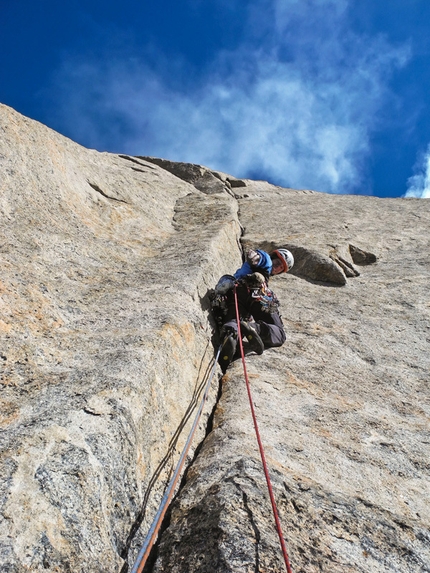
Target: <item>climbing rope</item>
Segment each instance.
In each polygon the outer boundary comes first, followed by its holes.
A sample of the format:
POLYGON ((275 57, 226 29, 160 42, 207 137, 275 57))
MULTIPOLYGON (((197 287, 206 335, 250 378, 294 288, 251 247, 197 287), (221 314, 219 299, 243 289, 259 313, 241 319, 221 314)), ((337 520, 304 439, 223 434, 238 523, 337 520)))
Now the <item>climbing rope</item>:
POLYGON ((286 546, 283 535, 277 508, 266 460, 264 451, 258 427, 256 415, 253 402, 249 380, 247 372, 240 328, 240 318, 236 286, 235 284, 234 289, 234 295, 238 333, 238 337, 246 385, 250 406, 260 454, 268 489, 277 531, 279 538, 283 555, 287 573, 292 573, 286 546))
POLYGON ((164 494, 157 513, 154 518, 135 563, 130 573, 140 573, 142 572, 158 534, 162 522, 172 498, 187 455, 193 439, 203 408, 208 396, 211 383, 214 376, 219 356, 221 351, 222 345, 221 345, 214 360, 214 365, 205 388, 201 402, 188 437, 173 475, 164 494))

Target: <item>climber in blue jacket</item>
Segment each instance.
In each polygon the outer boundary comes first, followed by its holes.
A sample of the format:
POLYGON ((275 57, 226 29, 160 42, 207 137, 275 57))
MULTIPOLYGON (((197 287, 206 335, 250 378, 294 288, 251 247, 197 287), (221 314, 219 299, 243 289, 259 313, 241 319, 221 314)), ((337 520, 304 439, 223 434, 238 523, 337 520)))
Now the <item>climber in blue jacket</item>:
POLYGON ((285 342, 286 337, 281 318, 278 310, 279 302, 275 294, 268 288, 268 282, 270 277, 290 270, 295 262, 292 253, 286 249, 281 248, 269 253, 262 250, 250 250, 243 265, 232 275, 223 275, 215 287, 212 304, 222 325, 221 332, 221 338, 224 343, 218 360, 224 373, 236 354, 238 329, 233 289, 235 284, 240 318, 240 328, 242 336, 246 338, 251 349, 258 354, 262 354, 264 348, 281 346, 285 342))
POLYGON ((242 265, 234 274, 234 279, 239 279, 249 274, 256 272, 260 272, 268 280, 270 276, 286 272, 293 266, 294 262, 293 254, 286 249, 279 249, 274 251, 270 254, 262 250, 250 250, 247 255, 247 259, 242 265))

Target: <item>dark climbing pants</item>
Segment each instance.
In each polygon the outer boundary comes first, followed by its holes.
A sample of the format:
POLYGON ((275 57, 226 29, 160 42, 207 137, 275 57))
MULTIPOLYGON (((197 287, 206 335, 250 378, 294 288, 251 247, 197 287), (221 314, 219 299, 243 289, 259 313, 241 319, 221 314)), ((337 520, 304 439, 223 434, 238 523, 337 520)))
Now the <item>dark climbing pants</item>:
MULTIPOLYGON (((257 299, 252 297, 250 291, 246 286, 241 285, 237 287, 237 294, 240 320, 247 320, 253 319, 255 322, 255 328, 260 336, 266 348, 281 346, 286 341, 286 336, 281 317, 277 311, 271 313, 266 311, 262 303, 257 299)), ((236 312, 234 298, 234 290, 228 292, 227 307, 227 313, 223 328, 226 329, 231 328, 237 332, 236 312)))

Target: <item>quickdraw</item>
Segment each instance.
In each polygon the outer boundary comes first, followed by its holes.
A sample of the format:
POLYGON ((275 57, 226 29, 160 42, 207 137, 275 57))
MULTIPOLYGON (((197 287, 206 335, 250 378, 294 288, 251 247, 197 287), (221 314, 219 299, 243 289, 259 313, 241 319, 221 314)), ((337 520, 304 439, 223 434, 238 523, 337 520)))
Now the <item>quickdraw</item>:
POLYGON ((272 313, 276 312, 280 305, 279 301, 274 293, 264 283, 260 288, 256 289, 250 289, 252 298, 259 301, 264 312, 272 313))

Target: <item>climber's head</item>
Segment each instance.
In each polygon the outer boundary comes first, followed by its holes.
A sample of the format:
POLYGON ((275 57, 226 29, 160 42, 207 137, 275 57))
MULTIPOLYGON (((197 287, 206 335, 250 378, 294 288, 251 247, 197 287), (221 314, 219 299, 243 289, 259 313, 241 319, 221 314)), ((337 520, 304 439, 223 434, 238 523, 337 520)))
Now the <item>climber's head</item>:
POLYGON ((272 269, 271 274, 274 275, 280 274, 284 272, 288 272, 292 268, 294 264, 294 258, 292 254, 288 249, 281 248, 274 251, 270 254, 272 261, 272 269))

